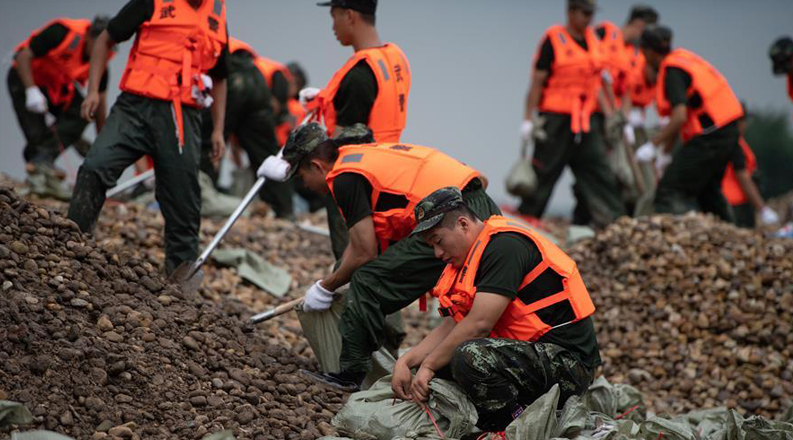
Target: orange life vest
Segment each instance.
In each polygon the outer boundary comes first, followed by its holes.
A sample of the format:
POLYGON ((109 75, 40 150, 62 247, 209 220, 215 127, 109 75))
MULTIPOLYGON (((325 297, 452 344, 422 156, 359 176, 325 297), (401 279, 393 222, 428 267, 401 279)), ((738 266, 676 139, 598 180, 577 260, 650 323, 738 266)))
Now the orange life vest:
POLYGON ((573 133, 589 132, 591 114, 597 106, 597 98, 601 83, 601 71, 604 65, 604 55, 599 41, 592 27, 587 28, 585 35, 588 49, 584 50, 569 34, 563 25, 553 25, 546 31, 545 36, 551 43, 554 51, 554 59, 551 69, 551 73, 544 86, 539 107, 541 111, 560 113, 571 115, 571 129, 573 133))
POLYGON ((204 0, 199 9, 194 9, 187 0, 154 0, 154 13, 150 19, 140 26, 135 42, 130 51, 129 59, 120 84, 123 91, 155 99, 172 101, 179 138, 180 151, 184 143, 182 104, 199 107, 192 95, 193 86, 203 89, 199 76, 214 67, 227 41, 225 0, 204 0))
POLYGON ((286 65, 275 61, 265 57, 260 56, 250 45, 234 37, 229 37, 229 52, 234 53, 241 50, 250 53, 256 66, 265 78, 268 87, 272 88, 272 78, 275 72, 280 71, 285 77, 287 81, 291 81, 292 77, 291 73, 286 65))
MULTIPOLYGON (((730 205, 735 206, 741 205, 748 202, 746 195, 740 185, 736 175, 736 171, 731 163, 727 167, 722 182, 722 192, 730 205)), ((746 164, 746 169, 750 175, 757 169, 756 157, 748 144, 744 138, 740 136, 739 143, 745 158, 746 164)))
POLYGON ((278 125, 276 126, 275 130, 276 138, 280 146, 284 146, 287 140, 289 135, 294 128, 302 122, 306 115, 306 110, 299 102, 297 99, 290 98, 287 102, 287 112, 286 119, 278 125))
MULTIPOLYGON (((75 90, 74 83, 79 83, 83 88, 87 84, 89 69, 90 54, 86 53, 86 40, 91 23, 89 20, 79 19, 59 18, 48 23, 43 27, 35 31, 24 41, 17 45, 16 52, 28 47, 32 38, 53 24, 60 24, 68 30, 67 34, 60 44, 43 56, 33 58, 31 64, 34 82, 38 86, 45 89, 53 105, 57 106, 68 105, 74 97, 75 90)), ((115 54, 111 51, 110 58, 115 54)))
POLYGON ((542 256, 542 262, 523 278, 520 289, 532 283, 547 270, 552 270, 562 277, 563 290, 556 292, 547 292, 549 295, 537 301, 526 304, 518 298, 511 301, 491 331, 490 338, 506 338, 533 342, 554 328, 541 320, 537 314, 539 310, 564 301, 568 301, 575 315, 574 319, 557 327, 582 320, 594 313, 595 307, 579 273, 575 262, 558 247, 523 224, 502 216, 493 216, 484 222, 484 227, 466 256, 465 265, 458 269, 448 264, 431 293, 439 299, 439 311, 442 316, 451 316, 457 322, 462 321, 472 308, 476 292, 474 282, 482 256, 488 243, 495 234, 507 232, 519 233, 530 239, 538 248, 542 256))
POLYGON ((714 131, 729 124, 742 116, 743 112, 740 102, 733 92, 724 76, 706 61, 694 53, 682 48, 674 50, 664 58, 659 68, 656 99, 659 115, 668 116, 671 112, 671 105, 665 95, 664 85, 667 68, 672 67, 680 68, 689 74, 692 80, 686 94, 689 98, 697 94, 701 97, 702 105, 697 109, 687 108, 687 121, 681 130, 682 140, 687 141, 696 136, 714 131), (709 117, 713 122, 713 126, 703 128, 700 119, 703 115, 709 117))
POLYGON ((630 96, 632 105, 641 108, 645 108, 654 102, 656 91, 655 84, 648 83, 645 73, 647 66, 646 59, 639 48, 630 44, 626 46, 626 53, 628 57, 629 69, 627 82, 627 86, 630 96))
POLYGON ((382 253, 391 242, 396 242, 408 236, 416 225, 413 209, 422 199, 438 189, 449 186, 453 186, 462 189, 473 179, 480 176, 479 172, 436 149, 417 145, 393 143, 376 143, 363 145, 351 145, 340 148, 338 159, 326 177, 329 188, 333 193, 333 180, 342 173, 356 173, 362 175, 372 186, 372 197, 373 219, 375 232, 382 253), (407 200, 407 206, 380 212, 375 210, 379 196, 384 193, 404 196, 407 200))
POLYGON ((630 69, 629 59, 622 31, 618 26, 610 22, 606 21, 601 23, 599 27, 603 28, 605 32, 604 36, 600 42, 601 47, 604 53, 604 65, 608 70, 612 80, 612 88, 615 100, 616 110, 621 107, 622 98, 627 91, 628 77, 630 69))
POLYGON ((397 45, 392 43, 388 43, 383 46, 357 51, 334 75, 310 106, 309 110, 317 108, 319 117, 323 120, 329 134, 332 135, 336 126, 336 112, 333 104, 333 100, 344 77, 360 60, 365 60, 373 72, 377 82, 378 92, 369 116, 368 126, 372 129, 376 142, 398 142, 405 126, 411 78, 409 63, 405 55, 397 45))

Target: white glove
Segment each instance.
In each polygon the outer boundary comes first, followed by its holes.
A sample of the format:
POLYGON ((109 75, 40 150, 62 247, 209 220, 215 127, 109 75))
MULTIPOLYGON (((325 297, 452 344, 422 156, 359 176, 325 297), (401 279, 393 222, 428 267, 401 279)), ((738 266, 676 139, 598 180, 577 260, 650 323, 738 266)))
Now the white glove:
POLYGON ((655 164, 655 168, 659 176, 662 175, 667 166, 672 162, 672 155, 667 153, 660 149, 659 149, 656 157, 655 164))
POLYGON ((33 86, 26 89, 26 109, 33 113, 42 114, 46 112, 48 108, 47 101, 45 96, 37 86, 33 86))
POLYGON ((663 127, 669 124, 670 118, 667 116, 662 116, 660 117, 659 118, 659 126, 663 127))
POLYGON ((321 285, 321 280, 310 287, 305 294, 302 308, 304 312, 309 312, 320 311, 329 309, 333 300, 333 292, 326 289, 321 285))
POLYGON ((524 120, 520 127, 520 131, 521 139, 525 141, 531 140, 534 127, 532 120, 524 120))
POLYGON ((628 144, 632 145, 636 142, 635 135, 634 127, 630 124, 626 124, 623 129, 623 133, 625 138, 628 144))
POLYGON ((307 87, 299 91, 298 95, 300 104, 304 106, 309 102, 314 100, 321 91, 320 89, 313 87, 307 87))
POLYGON ((281 158, 280 154, 276 156, 270 156, 265 159, 257 170, 257 177, 263 177, 269 180, 284 182, 287 178, 288 173, 290 169, 290 163, 281 158))
POLYGON ((650 141, 649 141, 642 145, 636 150, 635 155, 637 161, 646 163, 651 161, 655 158, 658 148, 650 141))
POLYGON ((211 95, 211 91, 213 87, 213 82, 211 76, 204 74, 200 74, 197 78, 199 84, 194 84, 191 89, 191 94, 201 108, 210 108, 215 99, 211 95))
POLYGON ((769 225, 777 223, 779 221, 779 217, 777 213, 771 208, 767 206, 762 208, 760 214, 761 222, 765 225, 769 225))
POLYGON ((631 126, 636 127, 642 126, 644 123, 644 116, 643 111, 637 108, 632 108, 628 115, 628 122, 631 126))

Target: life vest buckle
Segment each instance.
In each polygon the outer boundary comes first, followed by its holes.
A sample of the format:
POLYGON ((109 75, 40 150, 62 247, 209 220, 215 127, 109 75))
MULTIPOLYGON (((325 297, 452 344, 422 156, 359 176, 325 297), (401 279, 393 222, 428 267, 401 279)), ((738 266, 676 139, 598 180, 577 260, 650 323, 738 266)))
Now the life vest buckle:
POLYGON ((443 317, 449 317, 454 315, 454 310, 450 307, 439 307, 438 312, 439 310, 439 314, 443 317))

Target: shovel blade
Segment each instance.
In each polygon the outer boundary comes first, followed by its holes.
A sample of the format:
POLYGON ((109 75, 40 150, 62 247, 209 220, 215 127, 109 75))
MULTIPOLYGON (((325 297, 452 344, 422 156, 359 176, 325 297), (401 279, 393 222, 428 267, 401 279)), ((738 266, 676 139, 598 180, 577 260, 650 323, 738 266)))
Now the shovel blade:
POLYGON ((168 282, 172 284, 179 284, 181 287, 183 292, 190 293, 195 293, 201 286, 203 279, 203 270, 195 270, 195 261, 185 261, 178 266, 171 274, 168 278, 168 282))

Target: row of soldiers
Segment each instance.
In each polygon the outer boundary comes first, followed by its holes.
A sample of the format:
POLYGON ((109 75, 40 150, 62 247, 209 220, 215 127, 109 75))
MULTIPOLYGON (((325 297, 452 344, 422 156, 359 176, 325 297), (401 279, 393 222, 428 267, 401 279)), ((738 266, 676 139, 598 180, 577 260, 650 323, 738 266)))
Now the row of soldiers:
MULTIPOLYGON (((197 256, 200 203, 197 178, 203 141, 210 164, 222 158, 227 138, 235 136, 251 157, 264 145, 274 146, 253 160, 257 175, 277 187, 298 175, 307 188, 324 197, 337 263, 332 272, 306 289, 303 314, 316 317, 338 306, 341 347, 336 370, 304 373, 321 384, 349 391, 357 390, 372 367, 372 353, 381 347, 398 348, 405 335, 396 318, 401 310, 429 293, 438 298, 443 322, 419 344, 397 360, 391 386, 396 398, 427 401, 431 379, 446 378, 460 384, 476 407, 482 430, 501 431, 524 407, 558 383, 563 394, 559 404, 588 388, 601 361, 592 318, 595 308, 574 262, 562 250, 523 223, 504 217, 486 192, 488 181, 481 173, 434 148, 399 142, 406 122, 411 75, 408 59, 396 44, 382 42, 376 29, 376 0, 333 0, 319 5, 329 7, 337 40, 356 51, 323 89, 305 88, 297 94, 296 120, 303 111, 316 121, 291 129, 280 152, 271 116, 256 109, 284 106, 261 58, 252 48, 228 36, 225 0, 131 0, 113 19, 70 27, 71 22, 59 22, 68 32, 53 53, 36 57, 36 34, 17 56, 17 69, 27 90, 37 85, 25 79, 24 57, 83 62, 88 88, 84 100, 75 93, 64 107, 98 123, 99 133, 79 172, 68 214, 84 232, 91 232, 106 195, 124 169, 146 155, 152 159, 157 181, 156 194, 165 218, 166 273, 197 256), (119 86, 123 91, 105 120, 102 79, 115 46, 137 35, 119 86)), ((528 97, 524 135, 536 139, 533 163, 541 182, 537 193, 523 202, 521 211, 541 216, 558 173, 570 163, 582 189, 580 201, 593 218, 608 222, 625 212, 599 136, 606 119, 622 111, 615 98, 630 102, 634 96, 615 86, 621 77, 616 68, 602 88, 608 47, 625 46, 626 37, 612 24, 599 33, 588 26, 594 12, 592 0, 568 0, 568 26, 551 26, 542 43, 528 97), (603 117, 595 116, 599 104, 603 117)), ((647 87, 671 122, 642 149, 663 173, 656 202, 688 196, 702 204, 701 193, 680 184, 689 159, 695 161, 709 192, 716 177, 715 165, 726 166, 727 151, 738 143, 735 122, 744 114, 722 76, 690 52, 671 49, 671 33, 664 28, 645 26, 658 18, 650 8, 635 8, 625 32, 630 40, 641 36, 640 50, 633 49, 647 87), (669 161, 670 142, 681 129, 690 151, 669 161), (670 95, 665 84, 672 68, 683 86, 670 95), (650 72, 657 72, 657 87, 649 80, 650 72)), ((43 88, 44 103, 31 91, 27 109, 55 108, 52 97, 81 77, 74 77, 52 89, 43 88)))

